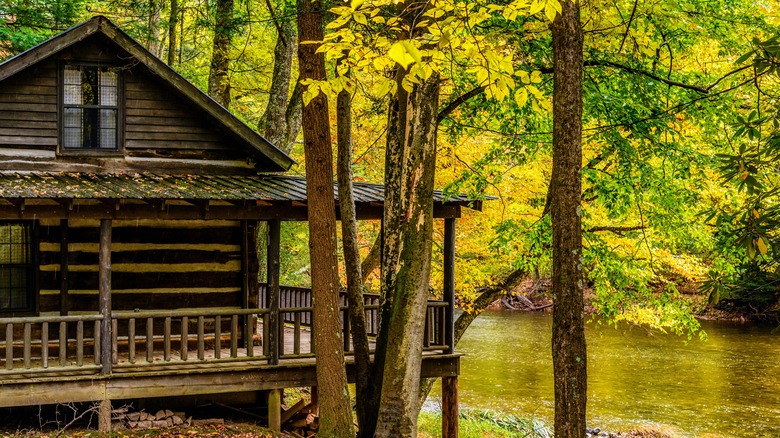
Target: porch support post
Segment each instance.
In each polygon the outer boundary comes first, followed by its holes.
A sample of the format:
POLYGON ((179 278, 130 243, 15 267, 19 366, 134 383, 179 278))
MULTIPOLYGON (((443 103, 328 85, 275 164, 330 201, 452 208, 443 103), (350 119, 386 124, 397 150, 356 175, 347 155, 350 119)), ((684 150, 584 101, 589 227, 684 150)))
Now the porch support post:
POLYGON ((112 352, 113 348, 112 343, 113 337, 112 333, 111 302, 111 256, 112 222, 110 219, 101 219, 100 224, 99 255, 99 301, 102 318, 100 326, 101 333, 100 340, 101 362, 101 374, 106 375, 111 374, 112 360, 112 352))
POLYGON ((69 289, 68 284, 69 278, 68 255, 68 246, 69 238, 68 234, 69 228, 69 224, 67 219, 62 219, 60 222, 60 231, 61 235, 60 248, 60 273, 61 277, 60 292, 60 315, 68 315, 70 306, 69 299, 69 289))
POLYGON ((112 408, 110 400, 100 400, 98 407, 98 430, 101 432, 111 432, 111 414, 112 408))
POLYGON ((444 221, 444 246, 443 250, 444 254, 443 269, 443 298, 447 303, 445 310, 445 328, 444 341, 447 346, 446 353, 450 354, 454 353, 454 302, 455 276, 454 272, 455 268, 455 218, 446 218, 444 221))
POLYGON ((451 376, 449 377, 442 377, 442 438, 458 438, 458 376, 451 376))
POLYGON ((281 397, 282 389, 271 389, 268 393, 268 428, 274 431, 281 431, 281 397))
POLYGON ((279 363, 280 349, 279 341, 280 337, 279 329, 281 324, 279 311, 280 305, 280 227, 281 222, 278 220, 269 220, 268 225, 267 270, 267 281, 266 308, 270 309, 269 317, 268 338, 267 340, 268 344, 269 363, 275 365, 279 363))

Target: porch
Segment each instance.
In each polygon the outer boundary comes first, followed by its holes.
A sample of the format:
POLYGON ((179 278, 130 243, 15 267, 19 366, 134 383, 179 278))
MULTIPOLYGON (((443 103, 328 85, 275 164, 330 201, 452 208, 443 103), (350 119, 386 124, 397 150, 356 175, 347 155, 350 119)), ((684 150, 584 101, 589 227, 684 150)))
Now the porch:
MULTIPOLYGON (((0 215, 21 239, 8 241, 25 262, 27 300, 18 312, 9 312, 0 321, 0 407, 98 401, 104 411, 110 411, 111 401, 269 390, 269 425, 277 428, 280 414, 278 393, 285 387, 316 386, 316 346, 313 341, 311 290, 280 285, 281 223, 306 219, 305 181, 297 178, 273 177, 222 177, 236 189, 194 191, 211 178, 176 179, 90 175, 88 186, 83 178, 49 174, 45 178, 27 174, 15 183, 7 182, 8 193, 0 193, 0 215), (267 265, 258 266, 256 231, 259 222, 267 222, 267 265), (109 191, 118 185, 135 191, 143 182, 154 186, 130 199, 109 191), (268 284, 257 283, 259 270, 265 270, 268 284), (89 190, 73 197, 61 188, 89 190)), ((462 207, 470 204, 465 198, 453 200, 435 193, 434 216, 443 220, 444 276, 442 300, 428 300, 421 377, 442 377, 445 412, 449 430, 456 430, 459 357, 453 350, 453 316, 455 223, 462 207)), ((382 186, 358 185, 358 219, 382 220, 382 186)), ((376 337, 379 320, 379 296, 364 294, 368 338, 376 337)), ((346 314, 346 301, 342 296, 341 319, 349 380, 353 378, 351 331, 346 314)))

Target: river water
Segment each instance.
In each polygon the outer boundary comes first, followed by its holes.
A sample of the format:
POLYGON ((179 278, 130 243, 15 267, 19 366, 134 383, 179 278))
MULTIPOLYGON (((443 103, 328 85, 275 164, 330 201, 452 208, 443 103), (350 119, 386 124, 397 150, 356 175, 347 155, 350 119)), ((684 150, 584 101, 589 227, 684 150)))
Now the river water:
MULTIPOLYGON (((639 426, 660 425, 682 436, 763 437, 780 437, 780 334, 771 333, 775 327, 703 321, 702 326, 709 336, 707 341, 692 340, 686 343, 684 338, 650 332, 640 327, 613 327, 588 325, 586 332, 588 347, 588 425, 604 430, 626 431, 639 426)), ((553 407, 553 376, 550 348, 552 318, 550 314, 502 311, 487 311, 475 319, 456 349, 466 355, 462 360, 459 397, 462 405, 540 418, 552 423, 553 407)))

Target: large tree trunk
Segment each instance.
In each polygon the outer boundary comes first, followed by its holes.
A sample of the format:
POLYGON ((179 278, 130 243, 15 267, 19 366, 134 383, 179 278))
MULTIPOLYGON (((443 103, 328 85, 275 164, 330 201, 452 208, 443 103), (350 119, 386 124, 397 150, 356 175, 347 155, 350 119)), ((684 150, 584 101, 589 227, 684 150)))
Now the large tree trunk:
POLYGON ((230 103, 230 93, 229 72, 231 36, 233 29, 233 14, 234 4, 233 0, 216 0, 216 7, 214 33, 212 54, 208 82, 208 94, 215 100, 227 109, 230 103))
POLYGON ((293 56, 296 49, 296 34, 293 24, 288 21, 279 21, 277 28, 279 30, 274 51, 274 66, 268 104, 260 122, 260 130, 270 142, 286 152, 290 152, 292 144, 286 141, 288 126, 287 112, 291 78, 293 56))
POLYGON ((552 293, 554 301, 552 347, 554 371, 555 412, 554 428, 556 438, 584 438, 586 429, 586 401, 587 379, 586 347, 584 329, 582 272, 581 198, 583 37, 578 3, 571 0, 562 0, 563 13, 557 16, 552 25, 554 66, 553 117, 553 166, 551 186, 551 212, 553 235, 552 293))
POLYGON ((407 95, 400 86, 404 71, 398 66, 399 90, 390 111, 386 158, 383 267, 383 334, 386 340, 379 415, 375 437, 416 436, 422 343, 430 271, 433 215, 432 203, 435 168, 436 136, 436 121, 439 92, 439 77, 436 73, 419 84, 407 95))
POLYGON ((177 30, 179 23, 179 19, 180 13, 178 0, 170 0, 170 10, 168 28, 168 38, 167 61, 168 65, 173 66, 176 60, 176 56, 178 49, 179 41, 177 30))
MULTIPOLYGON (((313 318, 315 343, 318 354, 316 370, 320 404, 320 425, 318 434, 328 437, 349 437, 354 435, 350 401, 347 384, 339 310, 339 291, 335 207, 333 191, 332 155, 327 98, 321 93, 303 108, 305 152, 312 279, 313 318)), ((323 37, 321 2, 308 0, 298 0, 298 24, 300 41, 322 41, 323 37)), ((324 55, 316 53, 317 44, 299 44, 298 53, 301 79, 325 80, 326 76, 324 55)))

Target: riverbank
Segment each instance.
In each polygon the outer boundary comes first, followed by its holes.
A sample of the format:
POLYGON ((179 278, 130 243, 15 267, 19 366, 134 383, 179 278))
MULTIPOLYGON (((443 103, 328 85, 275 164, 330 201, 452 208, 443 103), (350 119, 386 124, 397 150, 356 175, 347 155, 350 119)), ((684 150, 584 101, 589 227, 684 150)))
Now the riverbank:
MULTIPOLYGON (((717 305, 709 305, 708 298, 698 293, 696 284, 678 286, 682 298, 687 301, 696 318, 702 320, 739 322, 746 323, 759 323, 780 324, 780 302, 762 306, 739 306, 727 300, 723 300, 717 305)), ((488 308, 497 310, 501 309, 517 311, 552 312, 551 282, 549 278, 536 280, 527 280, 521 283, 513 292, 493 302, 488 308)), ((596 309, 592 304, 596 297, 592 288, 585 287, 584 293, 585 311, 590 314, 596 313, 596 309)))
MULTIPOLYGON (((463 408, 459 419, 459 437, 464 438, 514 438, 518 437, 531 438, 553 438, 552 428, 543 421, 535 418, 523 418, 512 415, 486 410, 463 408)), ((614 432, 604 431, 599 428, 589 429, 585 437, 594 438, 677 438, 683 435, 675 433, 671 428, 663 426, 643 426, 627 432, 614 432)), ((418 422, 418 437, 423 438, 441 438, 441 415, 439 411, 423 410, 420 414, 418 422)))

